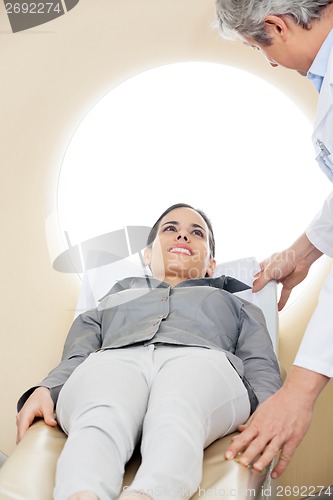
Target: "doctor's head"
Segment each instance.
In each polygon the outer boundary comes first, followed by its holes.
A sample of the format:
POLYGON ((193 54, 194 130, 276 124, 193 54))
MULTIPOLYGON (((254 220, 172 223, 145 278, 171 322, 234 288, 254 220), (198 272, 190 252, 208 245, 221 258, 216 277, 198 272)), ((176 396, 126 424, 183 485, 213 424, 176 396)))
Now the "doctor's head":
POLYGON ((216 0, 216 10, 218 27, 222 36, 227 39, 240 39, 247 45, 255 49, 260 50, 272 66, 281 66, 298 71, 301 75, 306 75, 319 49, 333 25, 333 0, 260 0, 216 0))
POLYGON ((211 223, 205 213, 187 204, 179 203, 167 208, 153 226, 147 240, 147 247, 144 254, 145 264, 149 266, 152 272, 153 276, 174 285, 182 281, 189 279, 202 278, 206 276, 212 276, 216 265, 214 257, 215 253, 215 240, 211 223))

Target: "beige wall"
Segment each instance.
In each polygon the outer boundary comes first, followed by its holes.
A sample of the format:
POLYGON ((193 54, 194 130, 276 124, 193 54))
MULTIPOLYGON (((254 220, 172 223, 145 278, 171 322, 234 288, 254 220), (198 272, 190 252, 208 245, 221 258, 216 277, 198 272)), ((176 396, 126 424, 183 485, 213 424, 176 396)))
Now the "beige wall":
MULTIPOLYGON (((40 380, 59 359, 64 338, 71 321, 80 283, 76 276, 61 274, 53 270, 49 257, 45 232, 45 222, 56 209, 57 182, 63 156, 74 130, 91 107, 114 86, 140 71, 171 62, 198 60, 226 63, 255 73, 281 87, 289 96, 301 106, 308 117, 313 118, 316 102, 315 90, 299 76, 282 69, 273 71, 259 54, 244 47, 240 43, 224 42, 210 26, 214 18, 214 1, 190 0, 80 0, 79 4, 66 15, 52 22, 24 32, 12 34, 2 3, 0 7, 0 52, 1 72, 0 115, 1 171, 0 193, 1 215, 1 305, 0 396, 1 404, 0 449, 9 455, 15 445, 15 407, 17 398, 24 390, 40 380)), ((291 341, 294 327, 291 319, 284 328, 281 349, 282 362, 290 366, 301 332, 291 341)), ((332 419, 331 405, 328 401, 329 388, 317 408, 317 413, 324 411, 332 419)), ((304 467, 301 451, 300 460, 296 459, 287 478, 290 484, 297 480, 294 471, 304 467)), ((319 447, 332 445, 332 432, 319 447)), ((322 438, 327 428, 314 429, 322 438)))

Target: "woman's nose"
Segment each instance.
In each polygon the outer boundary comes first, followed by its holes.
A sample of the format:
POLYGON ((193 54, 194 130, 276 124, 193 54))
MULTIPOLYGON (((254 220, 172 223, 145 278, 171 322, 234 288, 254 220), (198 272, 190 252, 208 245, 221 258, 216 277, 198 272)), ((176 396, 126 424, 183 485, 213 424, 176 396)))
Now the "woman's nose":
POLYGON ((184 234, 180 233, 177 237, 177 240, 179 240, 183 238, 185 241, 188 241, 188 236, 187 238, 186 234, 184 234))

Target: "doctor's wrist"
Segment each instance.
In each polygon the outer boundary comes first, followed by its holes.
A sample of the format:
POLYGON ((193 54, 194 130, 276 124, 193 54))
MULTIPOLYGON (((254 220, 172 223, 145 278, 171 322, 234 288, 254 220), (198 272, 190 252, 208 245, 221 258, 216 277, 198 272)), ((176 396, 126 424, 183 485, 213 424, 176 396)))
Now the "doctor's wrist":
POLYGON ((302 407, 306 407, 312 410, 313 407, 319 395, 331 378, 324 375, 297 365, 293 365, 283 387, 286 392, 288 392, 294 401, 298 401, 302 407))
POLYGON ((311 266, 323 253, 314 246, 304 232, 294 243, 288 250, 291 254, 296 266, 307 271, 311 266))

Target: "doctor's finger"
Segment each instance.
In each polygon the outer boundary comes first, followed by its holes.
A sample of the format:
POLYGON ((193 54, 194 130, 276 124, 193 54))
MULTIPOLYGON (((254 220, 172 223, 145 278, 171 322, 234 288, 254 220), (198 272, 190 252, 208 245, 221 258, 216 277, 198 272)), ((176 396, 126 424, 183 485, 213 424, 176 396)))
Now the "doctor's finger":
POLYGON ((259 272, 256 276, 253 285, 253 291, 254 293, 260 291, 267 283, 273 279, 270 274, 265 268, 264 270, 259 272))
POLYGON ((253 291, 256 292, 260 290, 270 281, 274 280, 278 281, 285 277, 288 273, 283 264, 284 263, 268 262, 266 266, 261 263, 261 271, 255 275, 255 280, 253 286, 253 291))
POLYGON ((281 475, 285 470, 289 464, 294 453, 296 449, 296 445, 285 445, 282 449, 279 459, 271 474, 273 479, 276 479, 281 476, 281 475))
POLYGON ((227 459, 234 458, 237 454, 246 450, 255 439, 258 435, 258 431, 256 426, 250 427, 243 431, 244 426, 240 426, 239 428, 242 432, 236 436, 232 438, 232 442, 228 447, 225 455, 227 459))
POLYGON ((267 466, 269 465, 278 452, 279 448, 277 444, 267 443, 267 439, 259 435, 258 437, 253 440, 245 450, 241 456, 238 461, 243 465, 247 466, 253 462, 253 468, 259 471, 263 470, 267 466))
POLYGON ((284 285, 281 291, 280 300, 279 298, 278 306, 278 310, 280 311, 283 309, 287 302, 289 298, 292 291, 292 288, 288 287, 285 285, 284 285))
MULTIPOLYGON (((254 459, 253 466, 254 470, 262 471, 265 467, 269 466, 272 462, 279 454, 282 447, 281 439, 277 438, 273 438, 271 442, 269 442, 263 450, 261 455, 254 459)), ((289 462, 291 457, 287 461, 287 456, 285 453, 284 455, 280 454, 278 461, 278 463, 274 469, 274 475, 272 472, 272 477, 276 478, 281 475, 283 471, 287 466, 289 462)))

